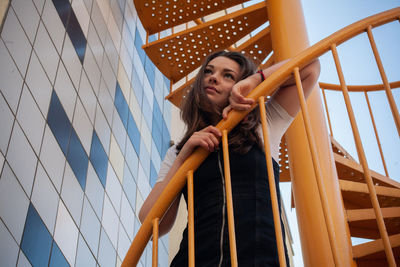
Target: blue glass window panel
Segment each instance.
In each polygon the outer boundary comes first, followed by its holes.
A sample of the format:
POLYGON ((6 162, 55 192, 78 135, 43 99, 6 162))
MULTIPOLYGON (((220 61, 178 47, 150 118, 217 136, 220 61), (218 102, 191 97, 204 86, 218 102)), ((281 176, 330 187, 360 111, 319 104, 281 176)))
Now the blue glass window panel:
POLYGON ((160 154, 160 157, 163 158, 164 158, 166 153, 169 148, 169 142, 168 145, 165 141, 164 143, 163 141, 162 150, 160 154))
POLYGON ((138 53, 141 60, 142 65, 144 65, 146 56, 145 52, 142 48, 143 42, 140 36, 139 31, 136 31, 135 36, 134 44, 136 48, 138 53))
POLYGON ((166 88, 170 88, 170 81, 167 77, 163 75, 164 82, 166 86, 166 88))
POLYGON ((134 178, 131 174, 129 169, 125 167, 124 173, 123 186, 124 190, 129 202, 130 202, 131 207, 135 210, 136 204, 136 192, 137 186, 134 180, 134 178))
POLYGON ((140 157, 139 157, 143 168, 145 173, 149 179, 150 171, 150 155, 143 140, 140 142, 142 142, 140 152, 140 157))
POLYGON ((153 124, 152 135, 152 137, 153 139, 159 154, 163 153, 162 152, 162 145, 163 141, 161 131, 155 124, 153 124))
POLYGON ((163 142, 162 149, 160 157, 163 158, 164 158, 165 154, 168 149, 170 145, 170 134, 164 120, 163 121, 162 125, 163 127, 162 132, 163 138, 163 142))
POLYGON ((151 162, 150 165, 150 183, 151 187, 154 187, 155 184, 158 176, 157 173, 157 172, 153 164, 153 162, 151 162))
POLYGON ((156 40, 158 38, 156 36, 159 34, 152 34, 154 35, 150 35, 149 38, 149 42, 152 42, 156 40))
POLYGON ((21 244, 21 248, 24 253, 32 265, 33 266, 47 266, 49 260, 52 242, 52 238, 50 234, 39 215, 31 203, 30 204, 28 210, 23 236, 21 244))
POLYGON ((170 134, 166 124, 164 120, 162 120, 162 127, 163 141, 168 143, 169 144, 171 137, 170 139, 170 134))
POLYGON ((157 101, 155 97, 153 103, 153 128, 155 123, 159 129, 162 129, 162 123, 163 117, 162 113, 160 109, 157 101))
POLYGON ((118 4, 122 12, 124 12, 125 8, 126 0, 118 0, 118 4))
POLYGON ((65 28, 67 25, 68 20, 70 12, 71 12, 72 8, 70 3, 69 0, 52 0, 53 3, 56 9, 58 14, 59 14, 60 18, 64 25, 65 28))
POLYGON ((133 117, 130 112, 129 114, 128 112, 128 128, 127 130, 129 138, 132 144, 138 155, 140 154, 140 142, 141 140, 140 133, 135 122, 133 117))
POLYGON ((131 84, 135 95, 137 100, 138 100, 139 105, 142 106, 142 105, 143 88, 140 82, 139 76, 138 75, 134 67, 132 73, 132 77, 131 84))
POLYGON ((152 111, 146 97, 143 97, 142 112, 149 129, 151 129, 152 123, 152 111))
POLYGON ((56 242, 53 241, 53 246, 51 254, 49 267, 70 267, 69 263, 67 261, 56 243, 56 242))
POLYGON ((125 99, 119 84, 117 81, 116 87, 114 104, 117 110, 123 124, 126 129, 127 129, 127 126, 129 109, 128 105, 125 99))
POLYGON ((49 109, 47 117, 47 122, 55 137, 61 149, 66 156, 69 140, 70 133, 72 127, 67 115, 64 110, 58 97, 55 91, 53 90, 49 109))
POLYGON ((100 181, 105 189, 107 173, 108 165, 108 158, 106 153, 102 145, 98 136, 95 131, 93 131, 91 147, 90 154, 90 160, 100 180, 100 181))
POLYGON ((70 16, 66 30, 69 36, 77 54, 82 64, 83 64, 87 41, 81 28, 77 18, 73 10, 71 8, 70 16))
POLYGON ((171 103, 165 101, 164 103, 163 110, 163 116, 165 121, 167 125, 170 125, 171 119, 171 103))
POLYGON ((150 84, 154 92, 155 80, 155 67, 151 60, 146 56, 145 61, 144 68, 148 78, 150 84))
POLYGON ((88 165, 88 157, 76 133, 74 129, 72 129, 67 159, 83 191, 85 190, 86 181, 88 165))

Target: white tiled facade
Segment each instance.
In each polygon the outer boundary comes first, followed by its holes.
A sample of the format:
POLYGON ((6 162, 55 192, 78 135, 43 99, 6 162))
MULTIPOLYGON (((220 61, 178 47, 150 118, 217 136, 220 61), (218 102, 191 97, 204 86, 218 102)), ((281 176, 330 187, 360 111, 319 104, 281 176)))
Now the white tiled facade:
MULTIPOLYGON (((146 37, 145 32, 139 20, 132 0, 11 0, 0 29, 0 251, 0 266, 119 266, 140 226, 138 212, 145 198, 154 184, 163 158, 170 142, 171 104, 163 99, 169 92, 169 82, 155 67, 141 48, 146 37)), ((164 236, 159 244, 159 266, 168 266, 168 238, 164 236)), ((146 248, 138 266, 151 266, 151 241, 146 248)))

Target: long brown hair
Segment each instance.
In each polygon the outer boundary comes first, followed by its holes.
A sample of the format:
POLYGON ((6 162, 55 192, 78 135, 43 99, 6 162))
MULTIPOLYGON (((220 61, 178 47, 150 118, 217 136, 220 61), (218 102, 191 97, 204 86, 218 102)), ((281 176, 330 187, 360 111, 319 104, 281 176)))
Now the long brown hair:
MULTIPOLYGON (((255 73, 256 67, 253 61, 242 54, 237 52, 223 51, 219 51, 208 56, 201 67, 193 84, 193 86, 183 103, 181 111, 181 116, 187 127, 186 133, 177 146, 178 152, 181 149, 194 132, 198 131, 210 125, 216 125, 222 118, 222 110, 209 100, 204 89, 204 75, 205 68, 212 59, 222 56, 226 57, 238 63, 241 71, 240 80, 244 79, 255 73)), ((262 146, 261 140, 257 132, 260 121, 259 109, 256 108, 229 133, 229 143, 231 150, 243 154, 247 153, 254 144, 262 146)))

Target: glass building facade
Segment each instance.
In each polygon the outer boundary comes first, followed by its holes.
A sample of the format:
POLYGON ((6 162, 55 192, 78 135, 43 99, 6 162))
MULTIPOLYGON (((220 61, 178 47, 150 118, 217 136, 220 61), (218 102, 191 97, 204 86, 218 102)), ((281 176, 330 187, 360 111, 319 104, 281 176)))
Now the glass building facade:
MULTIPOLYGON (((0 213, 0 266, 119 266, 125 255, 140 225, 138 218, 139 209, 155 182, 161 162, 170 143, 171 104, 163 99, 169 92, 169 82, 150 61, 141 47, 145 41, 146 33, 137 17, 132 0, 10 0, 1 28, 0 49, 0 213)), ((159 246, 160 266, 168 265, 168 237, 162 237, 159 246)), ((141 258, 139 266, 151 266, 151 241, 141 258)))

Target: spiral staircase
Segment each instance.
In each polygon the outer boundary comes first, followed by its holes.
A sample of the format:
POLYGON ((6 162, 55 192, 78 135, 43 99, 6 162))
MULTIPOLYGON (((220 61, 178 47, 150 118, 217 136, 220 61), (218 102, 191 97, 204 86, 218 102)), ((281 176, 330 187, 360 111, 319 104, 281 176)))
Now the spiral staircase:
MULTIPOLYGON (((166 1, 152 0, 135 0, 134 3, 140 19, 148 35, 143 49, 155 65, 171 82, 171 89, 167 99, 178 107, 190 88, 200 64, 209 53, 220 50, 240 51, 253 59, 264 69, 276 61, 269 17, 268 0, 253 4, 249 4, 242 0, 170 0, 166 1)), ((328 109, 326 109, 330 132, 329 137, 347 225, 351 237, 371 239, 367 242, 352 246, 350 254, 352 259, 343 261, 340 248, 336 256, 333 248, 335 266, 347 266, 343 262, 351 262, 351 266, 400 266, 400 177, 390 177, 380 144, 379 134, 374 122, 375 133, 385 171, 383 174, 370 170, 366 161, 356 123, 352 124, 359 160, 355 160, 333 137, 328 109)), ((400 81, 389 83, 381 62, 372 33, 373 28, 395 21, 400 21, 400 7, 372 16, 343 29, 302 52, 282 67, 251 93, 250 97, 268 96, 287 77, 293 73, 293 69, 303 66, 313 59, 332 51, 340 81, 339 85, 319 83, 326 104, 325 91, 330 90, 343 91, 344 97, 349 94, 364 94, 368 98, 368 92, 381 91, 386 93, 397 130, 397 139, 400 135, 400 123, 398 110, 391 91, 400 87, 400 81), (382 85, 358 86, 346 85, 337 54, 336 46, 367 32, 382 79, 382 85)), ((166 209, 168 205, 157 204, 174 198, 174 192, 170 192, 168 196, 162 195, 143 225, 129 251, 122 266, 135 266, 144 248, 157 227, 158 220, 166 209)), ((281 144, 281 181, 292 181, 292 178, 285 137, 281 144)), ((182 187, 186 182, 186 170, 194 169, 202 162, 197 157, 191 157, 187 160, 195 162, 186 164, 181 172, 175 175, 176 185, 182 187)), ((232 129, 246 114, 234 113, 227 121, 217 126, 223 129, 232 129)), ((350 118, 354 117, 351 105, 347 107, 350 118)), ((307 121, 307 109, 302 108, 302 113, 307 121)), ((369 106, 371 121, 375 120, 369 106)), ((330 214, 325 210, 325 217, 330 214)), ((153 258, 156 267, 157 259, 153 258)), ((203 152, 195 151, 204 156, 203 152)), ((331 241, 331 247, 336 245, 331 241)), ((318 250, 311 253, 318 254, 318 250)))

